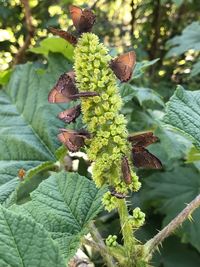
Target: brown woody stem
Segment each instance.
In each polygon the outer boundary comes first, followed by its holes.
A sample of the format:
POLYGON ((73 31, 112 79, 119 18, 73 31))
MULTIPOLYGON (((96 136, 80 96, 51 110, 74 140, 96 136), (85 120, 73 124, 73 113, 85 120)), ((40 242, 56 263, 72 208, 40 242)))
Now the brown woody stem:
POLYGON ((153 252, 158 246, 160 244, 180 226, 192 213, 194 210, 200 206, 200 193, 197 197, 188 204, 187 205, 173 220, 156 235, 153 238, 146 242, 145 246, 147 249, 149 255, 150 253, 150 256, 153 252))
POLYGON ((116 266, 113 257, 110 255, 109 254, 108 250, 98 230, 94 224, 95 223, 90 223, 89 227, 90 231, 90 233, 94 241, 90 241, 86 239, 85 238, 85 243, 86 243, 91 246, 99 252, 104 260, 106 264, 106 266, 111 267, 112 267, 116 266))
POLYGON ((21 63, 23 61, 24 55, 29 46, 30 46, 32 37, 33 37, 35 29, 32 23, 32 18, 31 11, 29 3, 29 0, 21 0, 22 5, 23 3, 24 9, 25 17, 27 32, 28 30, 28 34, 25 39, 24 44, 20 48, 17 53, 13 62, 13 66, 14 65, 21 63))

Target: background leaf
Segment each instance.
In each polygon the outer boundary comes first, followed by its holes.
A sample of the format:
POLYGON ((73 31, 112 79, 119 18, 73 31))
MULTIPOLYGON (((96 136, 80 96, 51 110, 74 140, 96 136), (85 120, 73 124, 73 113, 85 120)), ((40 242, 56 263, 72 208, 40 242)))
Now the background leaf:
POLYGON ((200 61, 196 62, 193 66, 190 76, 193 77, 199 74, 200 72, 200 61))
POLYGON ((185 28, 180 36, 175 36, 175 37, 168 41, 168 45, 173 46, 175 46, 167 53, 166 57, 175 56, 176 56, 188 51, 190 49, 194 49, 192 50, 199 51, 200 49, 200 38, 199 34, 200 28, 200 24, 197 20, 196 22, 193 22, 185 28))
POLYGON ((189 246, 180 243, 180 239, 179 241, 178 238, 174 237, 170 237, 164 242, 160 251, 161 254, 157 255, 158 261, 162 266, 167 267, 174 267, 174 263, 176 263, 176 267, 189 267, 187 266, 194 267, 198 267, 200 264, 200 260, 197 252, 192 250, 189 246))
POLYGON ((60 245, 60 247, 66 258, 69 259, 75 252, 80 241, 80 237, 87 232, 87 225, 102 209, 101 199, 105 189, 98 190, 93 182, 82 176, 77 173, 62 172, 58 174, 54 174, 49 178, 40 184, 38 188, 31 194, 32 201, 19 206, 14 206, 12 209, 32 217, 46 228, 57 241, 60 245))
MULTIPOLYGON (((0 166, 0 185, 1 185, 18 176, 18 170, 22 168, 27 171, 47 161, 55 161, 55 151, 60 145, 56 137, 59 128, 65 124, 56 118, 57 114, 64 109, 64 105, 52 105, 48 103, 47 97, 50 90, 53 86, 61 73, 70 69, 70 64, 62 57, 58 55, 54 56, 50 55, 49 60, 49 64, 47 69, 43 68, 43 74, 37 73, 38 69, 34 64, 30 63, 23 65, 17 66, 12 75, 7 87, 0 91, 0 166)), ((7 187, 11 188, 9 183, 7 187)))
POLYGON ((38 224, 29 218, 5 209, 0 206, 0 266, 3 267, 11 266, 26 267, 44 267, 48 266, 51 267, 65 267, 64 261, 62 257, 59 253, 58 247, 56 243, 51 239, 49 234, 38 224))
POLYGON ((123 99, 124 103, 128 102, 133 99, 134 96, 138 101, 141 106, 152 106, 154 103, 163 107, 164 105, 164 103, 161 96, 155 91, 149 88, 142 87, 138 87, 130 84, 122 84, 120 87, 120 92, 121 96, 123 99))
POLYGON ((56 53, 60 53, 66 58, 69 60, 72 60, 73 58, 73 51, 74 49, 72 45, 65 40, 61 38, 57 37, 48 37, 41 41, 39 46, 29 49, 29 51, 30 51, 37 54, 41 54, 45 56, 46 57, 48 56, 49 52, 56 53))
POLYGON ((0 74, 0 85, 6 85, 8 82, 10 78, 12 71, 13 70, 9 69, 7 70, 1 71, 0 74))
POLYGON ((156 58, 156 59, 148 61, 138 62, 137 62, 133 72, 133 73, 130 83, 133 80, 138 78, 142 76, 147 68, 153 65, 158 61, 159 61, 159 58, 156 58))
MULTIPOLYGON (((187 168, 181 167, 177 167, 172 171, 156 173, 149 176, 145 181, 146 186, 144 192, 143 190, 143 195, 146 205, 152 205, 156 207, 159 212, 165 215, 164 224, 165 226, 172 219, 191 201, 199 194, 200 182, 199 175, 199 171, 191 165, 187 168)), ((200 217, 200 209, 197 209, 192 215, 192 222, 188 220, 184 222, 181 228, 179 228, 178 232, 184 242, 189 242, 200 251, 200 246, 199 242, 200 236, 200 227, 199 223, 200 217)))
POLYGON ((184 90, 183 87, 179 86, 172 97, 171 98, 169 102, 167 103, 166 114, 164 118, 164 122, 171 125, 175 128, 181 131, 189 136, 193 141, 196 146, 200 149, 200 130, 199 132, 200 124, 200 91, 196 91, 192 92, 184 90))

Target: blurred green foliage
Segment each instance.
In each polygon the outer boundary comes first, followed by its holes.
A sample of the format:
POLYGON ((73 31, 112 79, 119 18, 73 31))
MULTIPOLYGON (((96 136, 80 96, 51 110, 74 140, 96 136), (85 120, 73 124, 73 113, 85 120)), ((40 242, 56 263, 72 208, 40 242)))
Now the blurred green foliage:
MULTIPOLYGON (((13 94, 14 89, 19 92, 17 86, 23 84, 23 94, 25 94, 26 88, 33 97, 38 87, 46 96, 39 100, 44 102, 34 120, 39 123, 38 117, 46 122, 35 129, 43 136, 45 131, 44 127, 45 123, 53 126, 48 126, 49 131, 53 131, 51 137, 55 135, 57 127, 60 122, 52 122, 53 118, 47 119, 49 113, 54 116, 52 109, 62 109, 61 106, 50 108, 46 102, 47 92, 61 73, 69 69, 70 63, 73 59, 73 48, 65 41, 53 36, 48 30, 48 26, 73 30, 68 11, 68 5, 72 3, 84 7, 93 7, 97 16, 97 21, 93 30, 109 48, 112 55, 133 49, 137 52, 137 62, 132 79, 129 83, 120 85, 120 92, 124 102, 123 111, 128 121, 128 129, 130 133, 148 130, 155 130, 155 134, 159 137, 160 142, 149 147, 150 151, 160 158, 164 166, 162 171, 143 170, 137 171, 143 183, 142 191, 129 197, 130 207, 141 206, 147 215, 146 225, 138 233, 138 239, 147 240, 180 211, 200 190, 200 151, 193 146, 190 138, 171 128, 169 124, 187 133, 195 139, 196 143, 200 142, 199 131, 199 94, 200 70, 200 34, 200 25, 198 21, 200 17, 200 0, 111 0, 88 1, 52 0, 29 0, 32 17, 32 21, 35 31, 25 55, 21 57, 19 63, 34 62, 19 68, 34 68, 34 74, 28 76, 31 85, 36 79, 38 83, 33 92, 31 88, 23 82, 23 72, 12 74, 14 67, 14 61, 28 33, 23 4, 18 0, 0 0, 0 85, 7 85, 11 76, 11 87, 9 84, 9 96, 13 94), (165 112, 165 105, 172 95, 165 119, 168 125, 162 123, 165 112), (184 124, 180 124, 187 115, 191 125, 186 129, 184 124), (179 88, 174 95, 175 88, 180 83, 187 91, 179 88), (173 115, 172 110, 177 110, 177 118, 173 115), (13 82, 20 79, 21 83, 13 82)), ((164 267, 180 266, 185 267, 199 267, 200 259, 200 230, 199 226, 200 214, 198 210, 194 215, 194 222, 186 222, 176 236, 164 242, 161 255, 156 255, 152 262, 155 266, 164 267), (192 261, 188 262, 189 257, 192 261)), ((109 234, 118 234, 119 230, 118 219, 115 213, 110 214, 102 213, 97 220, 97 224, 104 238, 109 234)), ((99 255, 85 251, 95 263, 97 267, 103 265, 99 255)), ((78 172, 82 174, 88 163, 82 157, 78 166, 78 172)), ((21 102, 17 99, 16 108, 24 110, 25 97, 21 102)), ((6 184, 10 178, 15 178, 16 166, 14 171, 9 174, 13 177, 6 177, 6 184)), ((6 121, 9 127, 13 126, 12 118, 6 121)), ((19 124, 13 131, 21 131, 19 124)), ((2 166, 3 174, 8 166, 2 166)), ((1 161, 6 154, 2 152, 1 161)), ((14 152, 10 141, 10 150, 14 152)), ((28 112, 32 112, 28 105, 28 112)), ((20 133, 16 138, 21 138, 20 133)))

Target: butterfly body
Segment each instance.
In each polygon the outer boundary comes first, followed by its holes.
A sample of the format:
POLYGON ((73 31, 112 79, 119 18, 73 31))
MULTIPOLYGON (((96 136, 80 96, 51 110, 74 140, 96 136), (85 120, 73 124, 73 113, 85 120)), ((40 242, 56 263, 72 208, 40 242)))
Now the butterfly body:
POLYGON ((111 189, 113 190, 110 190, 111 195, 114 196, 119 199, 124 199, 126 196, 127 195, 119 192, 118 193, 115 189, 111 189))
POLYGON ((125 156, 122 158, 121 169, 123 176, 123 178, 126 184, 131 184, 132 180, 131 177, 130 166, 129 168, 128 158, 125 156))

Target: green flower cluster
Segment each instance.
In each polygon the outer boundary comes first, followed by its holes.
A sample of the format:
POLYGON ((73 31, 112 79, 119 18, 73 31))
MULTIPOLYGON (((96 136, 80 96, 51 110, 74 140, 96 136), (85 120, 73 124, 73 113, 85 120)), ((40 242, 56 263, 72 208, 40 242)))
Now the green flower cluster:
POLYGON ((106 240, 106 245, 110 247, 116 247, 117 245, 117 236, 115 235, 109 235, 106 240))
POLYGON ((133 212, 133 217, 132 215, 129 219, 129 223, 130 222, 133 228, 138 228, 142 226, 144 224, 145 220, 145 213, 143 213, 139 207, 138 207, 134 209, 133 212))
POLYGON ((132 183, 126 184, 122 177, 121 166, 122 157, 125 155, 128 157, 130 166, 130 154, 131 148, 127 140, 128 134, 126 128, 127 123, 125 117, 119 113, 122 106, 122 100, 119 94, 115 75, 110 68, 109 64, 111 57, 108 53, 108 51, 95 34, 91 33, 83 33, 79 39, 75 49, 75 62, 74 67, 76 75, 76 84, 80 92, 96 92, 100 95, 89 98, 82 98, 81 103, 81 107, 83 116, 83 120, 92 136, 91 139, 86 140, 88 159, 93 162, 92 167, 93 178, 97 186, 100 187, 106 183, 115 187, 122 188, 123 193, 129 189, 136 191, 140 188, 140 183, 136 175, 132 170, 132 183))

